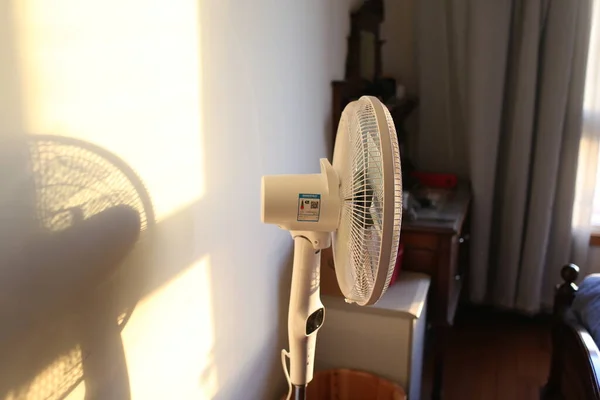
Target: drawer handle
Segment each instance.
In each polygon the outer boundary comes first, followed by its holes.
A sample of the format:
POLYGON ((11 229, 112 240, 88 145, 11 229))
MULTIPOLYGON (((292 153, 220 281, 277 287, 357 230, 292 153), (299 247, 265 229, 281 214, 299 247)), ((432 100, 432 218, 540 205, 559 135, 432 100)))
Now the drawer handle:
POLYGON ((462 244, 470 240, 470 235, 468 234, 465 235, 459 238, 459 240, 458 240, 460 244, 462 244))
POLYGON ((460 274, 456 274, 454 277, 455 281, 459 281, 461 280, 461 276, 460 274))

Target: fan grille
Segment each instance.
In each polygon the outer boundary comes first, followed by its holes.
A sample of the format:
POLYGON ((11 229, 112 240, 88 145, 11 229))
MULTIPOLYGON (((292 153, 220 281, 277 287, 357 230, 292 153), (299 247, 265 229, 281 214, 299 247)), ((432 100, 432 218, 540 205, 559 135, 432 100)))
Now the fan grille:
POLYGON ((350 292, 344 293, 346 297, 360 304, 365 304, 371 299, 380 268, 386 268, 385 282, 380 295, 387 289, 392 276, 395 265, 401 226, 402 192, 400 161, 397 137, 392 119, 385 107, 386 122, 390 133, 389 137, 380 135, 376 114, 371 101, 367 97, 347 105, 340 122, 334 164, 341 180, 342 205, 340 226, 334 237, 334 251, 337 274, 346 274, 342 279, 341 286, 350 292), (385 180, 394 180, 394 197, 393 218, 384 214, 384 194, 385 180), (386 223, 393 223, 391 256, 382 260, 382 250, 385 218, 386 223), (384 176, 384 163, 381 140, 391 140, 393 173, 384 176))
POLYGON ((402 202, 403 194, 402 177, 400 152, 397 134, 393 120, 387 108, 384 106, 384 110, 388 127, 390 134, 391 146, 393 154, 394 174, 394 200, 395 204, 394 208, 392 249, 391 253, 390 266, 388 270, 384 290, 385 291, 389 285, 395 268, 400 240, 402 216, 402 202))

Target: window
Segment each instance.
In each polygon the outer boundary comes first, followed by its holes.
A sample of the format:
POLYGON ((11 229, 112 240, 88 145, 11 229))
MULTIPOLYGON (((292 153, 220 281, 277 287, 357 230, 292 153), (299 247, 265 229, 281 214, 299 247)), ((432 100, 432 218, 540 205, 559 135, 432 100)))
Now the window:
POLYGON ((599 144, 600 130, 600 8, 593 3, 592 22, 590 35, 585 85, 582 134, 579 156, 575 204, 573 220, 573 225, 583 227, 592 225, 600 230, 600 168, 600 148, 599 144))

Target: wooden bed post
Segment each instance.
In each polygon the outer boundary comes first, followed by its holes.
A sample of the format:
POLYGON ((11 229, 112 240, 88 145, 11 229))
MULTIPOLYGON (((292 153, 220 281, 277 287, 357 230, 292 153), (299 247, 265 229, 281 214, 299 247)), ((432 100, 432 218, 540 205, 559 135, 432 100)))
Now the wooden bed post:
POLYGON ((579 267, 574 264, 567 264, 561 268, 561 276, 564 282, 557 285, 555 291, 553 311, 552 342, 552 351, 551 366, 548 381, 544 388, 542 398, 547 399, 553 399, 560 395, 560 383, 562 372, 562 367, 564 366, 563 353, 556 350, 561 348, 562 339, 561 326, 565 313, 572 304, 578 289, 577 285, 574 283, 577 279, 579 274, 579 267))
POLYGON ((564 316, 564 312, 571 306, 578 288, 574 282, 577 280, 579 273, 579 267, 574 264, 566 264, 561 270, 561 276, 564 282, 561 284, 557 285, 554 300, 554 308, 553 313, 555 318, 562 318, 564 316))

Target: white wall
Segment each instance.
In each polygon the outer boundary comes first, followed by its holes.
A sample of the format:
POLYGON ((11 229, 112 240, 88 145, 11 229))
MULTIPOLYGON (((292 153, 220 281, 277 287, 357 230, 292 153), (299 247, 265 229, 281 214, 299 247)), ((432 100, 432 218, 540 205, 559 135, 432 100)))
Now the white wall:
MULTIPOLYGON (((13 378, 0 379, 0 398, 40 398, 64 383, 50 381, 49 374, 70 356, 83 358, 84 378, 70 397, 156 399, 276 399, 285 387, 278 354, 285 342, 291 242, 287 233, 260 223, 260 177, 264 174, 317 172, 319 158, 329 154, 331 80, 343 77, 351 0, 267 1, 178 0, 174 1, 112 0, 82 2, 75 0, 0 0, 0 117, 0 134, 5 143, 2 154, 12 172, 0 174, 1 236, 20 243, 32 232, 23 221, 33 216, 33 194, 22 188, 32 181, 25 152, 16 152, 30 135, 50 133, 81 139, 98 145, 116 155, 136 170, 149 191, 158 223, 143 234, 142 241, 112 277, 99 288, 86 287, 82 296, 72 298, 79 308, 59 308, 3 347, 14 349, 0 362, 13 378), (122 331, 115 326, 116 312, 134 301, 136 308, 122 331)), ((56 268, 51 277, 68 280, 65 271, 56 268)), ((26 278, 38 280, 35 270, 26 278)))

